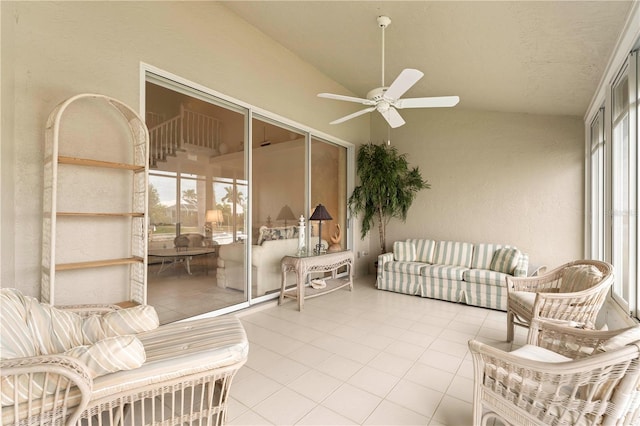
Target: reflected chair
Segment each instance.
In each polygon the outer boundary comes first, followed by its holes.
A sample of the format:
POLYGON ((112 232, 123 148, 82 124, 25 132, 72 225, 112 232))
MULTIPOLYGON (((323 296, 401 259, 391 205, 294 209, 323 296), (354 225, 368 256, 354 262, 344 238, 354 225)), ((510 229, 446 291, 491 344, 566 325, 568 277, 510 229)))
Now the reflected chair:
POLYGON ((578 260, 563 265, 543 275, 531 277, 506 277, 507 287, 507 342, 513 341, 515 324, 527 328, 534 317, 548 318, 578 323, 588 328, 594 328, 597 315, 605 300, 610 287, 614 280, 613 268, 609 263, 593 260, 578 260))
POLYGON ((576 328, 542 319, 533 319, 530 326, 527 345, 511 352, 506 352, 475 340, 468 342, 474 365, 473 424, 485 426, 492 419, 496 418, 509 425, 637 425, 639 421, 640 392, 638 388, 640 377, 640 326, 611 331, 601 331, 576 328))

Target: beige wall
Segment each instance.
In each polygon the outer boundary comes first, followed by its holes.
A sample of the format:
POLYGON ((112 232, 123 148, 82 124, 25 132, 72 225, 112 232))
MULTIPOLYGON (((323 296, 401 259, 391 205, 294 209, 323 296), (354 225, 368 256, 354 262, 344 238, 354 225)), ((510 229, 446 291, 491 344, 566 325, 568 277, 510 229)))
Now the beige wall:
MULTIPOLYGON (((410 164, 419 166, 423 176, 433 187, 420 192, 409 213, 406 225, 396 219, 389 224, 387 242, 388 248, 392 248, 393 241, 410 237, 420 237, 443 240, 512 244, 529 253, 532 264, 552 266, 583 257, 583 214, 584 132, 581 118, 473 111, 457 107, 449 109, 402 110, 407 125, 391 131, 391 142, 402 153, 406 153, 410 164)), ((372 141, 387 140, 387 126, 376 118, 372 125, 372 141)), ((377 232, 371 236, 371 251, 377 250, 377 232)))
MULTIPOLYGON (((323 91, 349 93, 343 88, 280 46, 215 2, 4 2, 0 2, 2 25, 2 158, 1 261, 1 286, 15 286, 32 295, 39 295, 41 245, 43 138, 46 118, 55 105, 73 95, 84 92, 102 93, 121 100, 137 110, 140 104, 140 63, 145 62, 227 95, 353 143, 369 139, 369 120, 365 118, 338 126, 329 126, 328 121, 352 111, 352 105, 318 99, 315 94, 323 91)), ((91 137, 91 129, 87 129, 87 137, 91 137)))
MULTIPOLYGON (((0 275, 2 287, 16 286, 33 295, 39 294, 40 274, 43 136, 46 117, 57 103, 80 92, 99 92, 115 97, 138 109, 140 102, 140 62, 145 62, 232 97, 356 144, 371 140, 386 140, 387 126, 374 113, 371 121, 365 116, 334 127, 327 122, 354 111, 352 104, 317 99, 317 92, 349 93, 343 88, 214 2, 6 2, 0 3, 2 39, 1 108, 2 112, 0 242, 0 275)), ((395 220, 390 224, 388 243, 411 236, 478 242, 512 243, 529 252, 534 263, 552 266, 582 256, 583 165, 582 158, 583 129, 580 118, 553 117, 468 111, 458 107, 451 109, 402 111, 408 125, 392 131, 392 143, 408 155, 411 164, 418 165, 434 188, 420 193, 405 225, 395 220)), ((377 252, 377 234, 360 241, 358 223, 354 223, 355 251, 369 250, 368 259, 360 259, 358 271, 364 271, 377 252)))

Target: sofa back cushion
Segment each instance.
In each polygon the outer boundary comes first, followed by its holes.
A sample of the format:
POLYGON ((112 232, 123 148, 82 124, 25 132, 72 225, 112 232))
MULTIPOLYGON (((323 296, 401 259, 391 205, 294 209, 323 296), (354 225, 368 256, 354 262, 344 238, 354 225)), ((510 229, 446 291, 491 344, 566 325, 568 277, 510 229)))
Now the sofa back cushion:
POLYGON ((407 242, 410 242, 414 244, 416 252, 416 257, 415 261, 418 262, 428 263, 432 264, 434 259, 436 245, 436 241, 432 240, 424 239, 407 239, 407 242))
POLYGON ((399 261, 408 262, 412 262, 416 261, 416 248, 413 242, 407 241, 396 241, 393 246, 394 260, 399 261))
POLYGON ((10 359, 15 358, 28 357, 36 355, 36 350, 27 321, 27 316, 26 299, 17 289, 3 288, 0 291, 0 359, 10 359))
POLYGON ((495 251, 504 247, 510 248, 510 245, 496 244, 479 243, 474 246, 473 256, 472 260, 471 269, 484 269, 489 270, 495 251))
POLYGON ((441 264, 446 265, 470 267, 472 258, 473 248, 473 244, 464 242, 442 241, 437 241, 436 246, 434 264, 441 264))
POLYGON ((82 317, 76 313, 55 308, 50 305, 40 303, 34 298, 29 298, 28 313, 27 318, 29 327, 39 354, 46 355, 62 353, 71 348, 84 344, 82 333, 82 317))

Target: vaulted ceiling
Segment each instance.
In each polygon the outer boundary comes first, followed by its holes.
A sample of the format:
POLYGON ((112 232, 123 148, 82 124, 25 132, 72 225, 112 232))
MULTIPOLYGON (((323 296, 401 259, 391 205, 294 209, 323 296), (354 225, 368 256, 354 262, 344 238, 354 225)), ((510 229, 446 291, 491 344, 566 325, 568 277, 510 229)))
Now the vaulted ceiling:
MULTIPOLYGON (((364 97, 368 91, 381 85, 381 31, 376 22, 377 15, 388 15, 392 21, 385 34, 386 53, 385 82, 388 86, 403 68, 417 68, 426 74, 405 96, 410 97, 460 95, 459 108, 526 113, 582 116, 588 107, 632 5, 631 1, 315 1, 228 1, 223 4, 261 31, 345 87, 345 95, 364 97)), ((354 103, 354 111, 361 107, 354 103)))

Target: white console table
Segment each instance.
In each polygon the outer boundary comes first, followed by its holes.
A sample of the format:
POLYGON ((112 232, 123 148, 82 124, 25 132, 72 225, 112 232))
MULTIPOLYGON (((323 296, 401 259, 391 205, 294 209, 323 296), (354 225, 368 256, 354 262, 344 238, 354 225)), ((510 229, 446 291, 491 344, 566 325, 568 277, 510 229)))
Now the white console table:
POLYGON ((305 299, 314 297, 334 291, 349 285, 349 290, 353 290, 353 268, 354 256, 352 251, 347 250, 345 251, 335 252, 317 255, 298 255, 284 256, 281 262, 282 274, 282 280, 279 304, 283 303, 285 297, 293 298, 298 300, 298 309, 302 311, 305 299), (306 279, 309 274, 315 272, 332 272, 331 279, 325 279, 326 283, 326 287, 320 289, 316 289, 310 286, 305 288, 306 279), (287 272, 296 272, 297 284, 294 288, 287 289, 286 278, 287 272), (342 277, 338 278, 336 275, 337 269, 347 265, 348 273, 347 277, 342 277))

